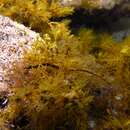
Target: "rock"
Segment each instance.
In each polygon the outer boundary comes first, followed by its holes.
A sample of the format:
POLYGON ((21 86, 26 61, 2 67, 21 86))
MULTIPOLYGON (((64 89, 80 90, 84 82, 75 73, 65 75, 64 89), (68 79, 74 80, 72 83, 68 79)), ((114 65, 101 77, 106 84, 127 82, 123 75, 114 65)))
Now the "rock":
POLYGON ((8 78, 7 72, 12 66, 14 62, 20 62, 22 60, 23 56, 24 53, 30 49, 32 44, 36 39, 39 35, 23 25, 13 21, 9 18, 4 16, 0 16, 0 92, 2 91, 6 91, 7 88, 8 90, 8 86, 11 81, 8 78))
POLYGON ((126 2, 128 0, 100 0, 100 8, 109 9, 111 9, 117 5, 118 5, 123 2, 126 2))
POLYGON ((81 0, 62 0, 60 1, 61 5, 65 6, 69 6, 80 7, 82 3, 81 4, 81 0))
POLYGON ((82 7, 80 8, 84 7, 86 8, 93 7, 94 7, 98 9, 111 9, 117 5, 121 4, 122 3, 129 1, 127 0, 61 0, 61 4, 65 6, 69 6, 80 7, 78 8, 82 7))
POLYGON ((8 98, 7 97, 3 97, 1 98, 0 96, 0 109, 2 109, 6 107, 8 103, 8 98))

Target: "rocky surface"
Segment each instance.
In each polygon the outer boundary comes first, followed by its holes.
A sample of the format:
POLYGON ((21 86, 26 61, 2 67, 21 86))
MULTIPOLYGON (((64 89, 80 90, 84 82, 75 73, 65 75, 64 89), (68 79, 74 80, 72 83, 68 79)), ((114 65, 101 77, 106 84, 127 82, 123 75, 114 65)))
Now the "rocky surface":
POLYGON ((111 9, 117 5, 119 5, 119 4, 128 2, 130 0, 61 0, 62 5, 67 6, 81 7, 85 7, 85 5, 87 9, 88 6, 93 6, 99 9, 111 9))
POLYGON ((7 71, 11 68, 13 63, 16 62, 20 62, 20 60, 22 60, 24 52, 29 50, 30 49, 33 42, 38 36, 38 34, 32 31, 28 28, 27 29, 24 25, 18 24, 19 23, 13 21, 7 17, 1 16, 0 17, 0 91, 3 91, 7 89, 8 87, 8 83, 10 82, 7 75, 7 71))
POLYGON ((117 5, 121 4, 122 3, 128 1, 126 0, 100 0, 99 5, 100 8, 109 9, 111 9, 117 5))

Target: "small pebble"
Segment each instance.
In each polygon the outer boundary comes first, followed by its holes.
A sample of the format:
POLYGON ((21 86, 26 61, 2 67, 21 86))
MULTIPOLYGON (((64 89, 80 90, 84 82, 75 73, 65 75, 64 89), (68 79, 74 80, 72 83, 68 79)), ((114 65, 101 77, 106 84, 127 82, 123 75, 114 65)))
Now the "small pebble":
POLYGON ((6 107, 8 103, 8 98, 6 97, 2 97, 4 98, 0 98, 0 108, 2 109, 6 107))

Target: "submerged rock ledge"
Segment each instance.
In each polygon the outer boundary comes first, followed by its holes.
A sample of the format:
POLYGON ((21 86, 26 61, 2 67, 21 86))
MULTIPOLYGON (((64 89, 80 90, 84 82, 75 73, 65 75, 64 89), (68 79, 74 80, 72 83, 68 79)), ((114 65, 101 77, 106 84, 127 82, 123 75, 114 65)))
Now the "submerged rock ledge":
POLYGON ((8 79, 7 72, 12 66, 13 63, 16 62, 20 62, 22 60, 24 52, 29 50, 31 47, 32 43, 36 40, 39 35, 23 25, 13 21, 9 18, 4 16, 0 16, 0 91, 4 91, 7 90, 10 80, 8 79))
POLYGON ((88 9, 86 8, 93 7, 97 9, 108 9, 108 10, 113 8, 118 5, 124 6, 125 3, 130 4, 130 1, 128 0, 61 0, 61 4, 64 6, 71 6, 79 8, 83 8, 81 7, 88 9))

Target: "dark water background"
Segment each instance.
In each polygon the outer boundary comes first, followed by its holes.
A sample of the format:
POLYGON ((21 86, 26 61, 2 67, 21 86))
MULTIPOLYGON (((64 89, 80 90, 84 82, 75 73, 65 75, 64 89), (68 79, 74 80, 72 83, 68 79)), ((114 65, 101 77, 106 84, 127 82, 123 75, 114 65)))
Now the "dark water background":
POLYGON ((121 41, 129 35, 130 35, 130 17, 121 15, 121 16, 117 14, 111 15, 114 13, 110 11, 95 11, 92 15, 90 12, 90 14, 84 10, 81 9, 76 11, 75 12, 72 16, 68 17, 70 18, 72 22, 71 21, 70 27, 72 28, 72 32, 75 33, 81 28, 91 28, 98 32, 106 32, 112 34, 113 38, 117 40, 117 41, 121 41))
POLYGON ((121 18, 115 22, 111 23, 110 30, 114 38, 118 41, 120 41, 127 37, 129 34, 130 36, 130 17, 123 17, 125 18, 121 18))

